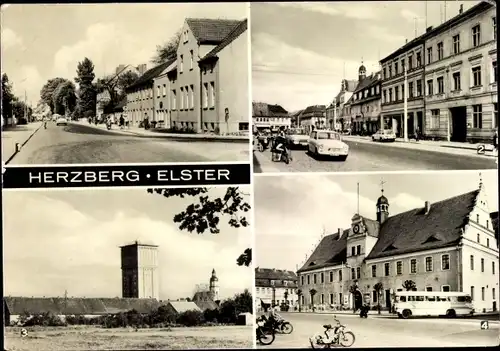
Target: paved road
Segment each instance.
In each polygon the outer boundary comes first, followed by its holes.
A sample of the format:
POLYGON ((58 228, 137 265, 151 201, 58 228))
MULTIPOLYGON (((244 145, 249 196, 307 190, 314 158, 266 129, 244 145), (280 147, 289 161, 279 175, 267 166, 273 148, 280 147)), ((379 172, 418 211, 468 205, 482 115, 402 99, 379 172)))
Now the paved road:
MULTIPOLYGON (((356 339, 353 347, 445 347, 472 346, 493 346, 499 344, 499 324, 490 323, 490 330, 480 330, 479 320, 449 319, 417 319, 401 320, 396 317, 387 315, 383 316, 369 315, 368 319, 362 319, 356 315, 340 315, 336 317, 345 325, 354 332, 356 339)), ((323 324, 333 324, 333 316, 329 314, 295 313, 280 313, 285 319, 291 322, 294 328, 292 334, 286 335, 278 334, 274 343, 269 346, 258 345, 259 348, 299 348, 303 347, 310 348, 309 338, 315 334, 323 332, 323 324)))
POLYGON ((39 130, 13 159, 9 164, 71 164, 94 163, 137 163, 168 162, 249 161, 248 143, 240 143, 209 142, 188 140, 184 141, 175 141, 164 138, 156 138, 118 135, 108 131, 94 128, 79 124, 70 124, 66 126, 57 126, 53 123, 49 123, 48 128, 39 130))
POLYGON ((262 152, 254 151, 254 172, 325 172, 374 171, 393 171, 416 170, 456 170, 497 169, 494 157, 484 157, 448 154, 441 152, 425 151, 392 146, 386 143, 373 143, 346 141, 350 148, 348 159, 344 162, 333 159, 316 159, 304 150, 292 150, 293 161, 288 165, 283 162, 272 162, 270 150, 262 152))

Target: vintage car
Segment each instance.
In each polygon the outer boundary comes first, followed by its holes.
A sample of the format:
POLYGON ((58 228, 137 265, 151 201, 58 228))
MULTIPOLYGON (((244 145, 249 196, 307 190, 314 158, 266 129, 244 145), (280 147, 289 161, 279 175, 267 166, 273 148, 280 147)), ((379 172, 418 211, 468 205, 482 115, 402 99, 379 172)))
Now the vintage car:
POLYGON ((329 130, 316 130, 311 132, 308 143, 308 151, 315 156, 326 156, 337 157, 344 161, 347 159, 349 151, 349 146, 341 140, 341 134, 337 132, 329 130))
POLYGON ((372 136, 372 140, 374 141, 378 141, 382 142, 385 141, 394 142, 396 139, 396 135, 392 130, 388 129, 384 130, 379 130, 374 134, 372 136))
POLYGON ((56 124, 57 126, 62 125, 66 125, 64 126, 68 125, 68 121, 66 117, 62 116, 59 116, 56 121, 56 124))
POLYGON ((309 137, 304 129, 300 128, 293 128, 288 131, 287 130, 286 138, 290 147, 307 147, 308 143, 309 137))

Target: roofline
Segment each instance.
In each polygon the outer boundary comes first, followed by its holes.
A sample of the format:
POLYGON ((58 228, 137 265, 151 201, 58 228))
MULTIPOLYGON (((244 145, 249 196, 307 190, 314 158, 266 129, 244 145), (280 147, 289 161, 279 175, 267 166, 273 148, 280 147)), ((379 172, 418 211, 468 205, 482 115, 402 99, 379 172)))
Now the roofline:
POLYGON ((135 246, 152 247, 159 247, 158 245, 150 244, 145 244, 137 242, 129 244, 126 245, 120 246, 118 247, 122 248, 135 246))
POLYGON ((218 59, 218 53, 225 49, 225 48, 237 39, 244 33, 248 30, 248 19, 246 18, 242 20, 226 35, 226 36, 216 47, 211 50, 202 58, 197 62, 200 66, 202 62, 207 61, 211 61, 211 59, 217 61, 218 59), (212 53, 228 38, 235 32, 239 30, 241 26, 246 25, 247 27, 244 31, 237 36, 233 38, 230 42, 228 42, 226 46, 220 49, 217 53, 213 54, 212 53))
MULTIPOLYGON (((398 256, 406 255, 411 254, 423 252, 433 251, 438 250, 443 250, 455 248, 458 244, 457 242, 453 242, 451 243, 443 244, 443 245, 435 248, 421 249, 416 249, 404 250, 400 252, 391 254, 389 253, 386 255, 377 255, 373 257, 367 256, 364 260, 365 262, 379 260, 387 259, 389 257, 393 257, 398 258, 398 256)), ((459 241, 462 239, 459 239, 455 241, 459 241)))

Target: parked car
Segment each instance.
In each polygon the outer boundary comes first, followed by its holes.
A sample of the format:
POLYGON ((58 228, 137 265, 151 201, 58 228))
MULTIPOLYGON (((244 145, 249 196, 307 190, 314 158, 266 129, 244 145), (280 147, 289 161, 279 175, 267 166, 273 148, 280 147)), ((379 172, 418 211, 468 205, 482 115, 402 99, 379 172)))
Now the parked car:
POLYGON ((287 132, 286 139, 287 140, 290 147, 307 147, 308 143, 309 137, 304 129, 300 128, 292 128, 287 132))
POLYGON ((341 134, 330 130, 316 130, 311 132, 308 142, 308 151, 312 154, 316 156, 326 156, 337 157, 344 161, 347 159, 349 151, 349 146, 341 140, 341 134))
POLYGON ((372 136, 372 140, 375 141, 381 141, 381 142, 385 141, 394 142, 396 139, 396 135, 392 130, 388 129, 386 130, 379 130, 374 134, 372 136))
POLYGON ((57 126, 62 125, 66 125, 64 126, 68 125, 68 121, 67 118, 63 117, 64 116, 59 116, 56 121, 56 124, 57 126))

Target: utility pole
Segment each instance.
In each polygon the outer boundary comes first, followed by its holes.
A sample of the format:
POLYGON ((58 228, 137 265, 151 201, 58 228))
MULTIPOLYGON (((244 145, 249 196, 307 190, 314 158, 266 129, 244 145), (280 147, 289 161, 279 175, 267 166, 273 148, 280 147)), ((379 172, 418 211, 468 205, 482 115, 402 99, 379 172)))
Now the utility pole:
POLYGON ((334 103, 333 115, 334 113, 333 118, 333 130, 336 130, 337 111, 337 100, 335 96, 333 103, 334 103))
POLYGON ((404 110, 403 114, 404 124, 403 126, 404 130, 404 142, 408 142, 407 121, 407 112, 408 114, 407 107, 408 86, 407 75, 407 65, 405 64, 403 68, 404 70, 404 93, 403 91, 404 99, 404 110))

